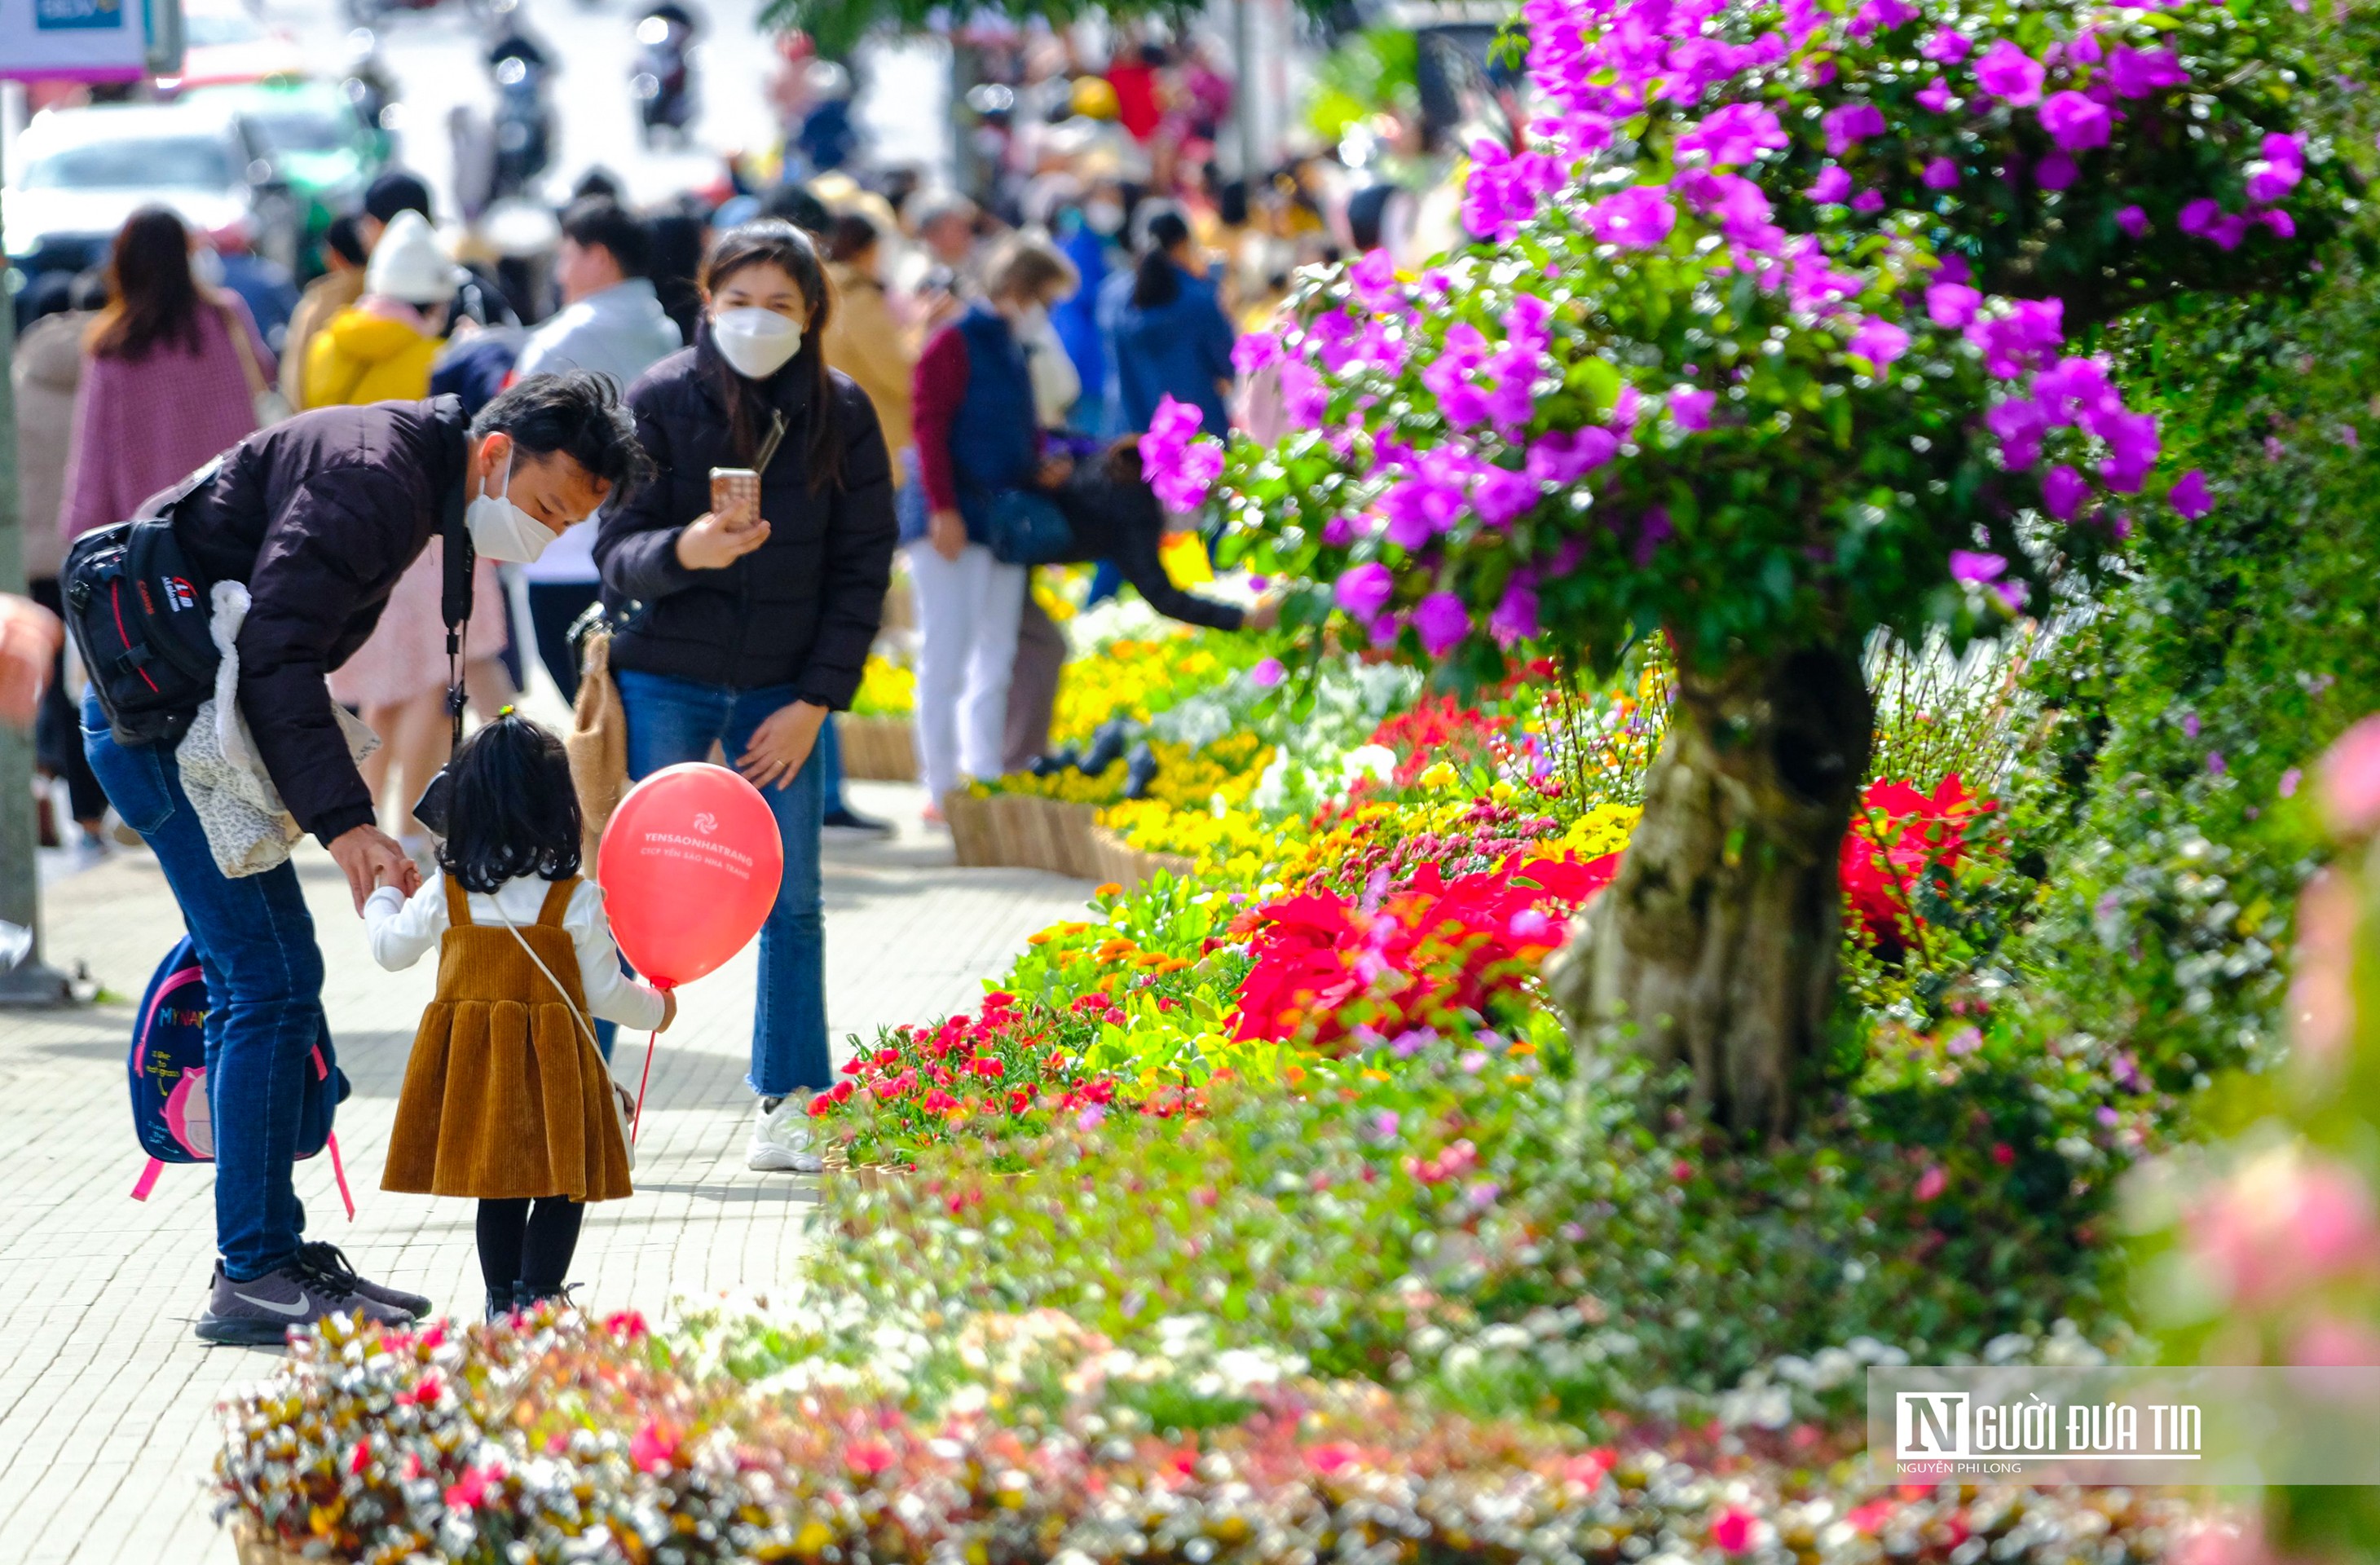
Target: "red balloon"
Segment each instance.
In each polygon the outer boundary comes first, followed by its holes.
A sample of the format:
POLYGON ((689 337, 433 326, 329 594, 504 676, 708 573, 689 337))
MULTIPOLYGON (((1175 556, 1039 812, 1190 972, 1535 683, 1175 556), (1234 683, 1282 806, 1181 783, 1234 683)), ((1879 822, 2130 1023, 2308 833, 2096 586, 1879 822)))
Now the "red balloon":
POLYGON ((775 818, 756 787, 733 770, 705 763, 683 763, 656 771, 636 785, 623 799, 605 830, 598 855, 598 880, 604 889, 610 922, 623 952, 642 977, 658 988, 674 989, 716 970, 742 950, 759 930, 775 901, 783 873, 783 851, 775 818))

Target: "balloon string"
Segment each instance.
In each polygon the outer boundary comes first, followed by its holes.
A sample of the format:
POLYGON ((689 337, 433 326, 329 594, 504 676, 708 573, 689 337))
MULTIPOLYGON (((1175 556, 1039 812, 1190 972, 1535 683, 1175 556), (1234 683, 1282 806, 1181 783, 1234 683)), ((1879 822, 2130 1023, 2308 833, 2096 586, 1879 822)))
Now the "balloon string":
MULTIPOLYGON (((654 1051, 657 1044, 658 1029, 649 1033, 648 1046, 641 1072, 635 1113, 631 1123, 631 1144, 635 1144, 640 1130, 641 1116, 654 1051)), ((656 988, 666 994, 673 986, 656 984, 656 988)))

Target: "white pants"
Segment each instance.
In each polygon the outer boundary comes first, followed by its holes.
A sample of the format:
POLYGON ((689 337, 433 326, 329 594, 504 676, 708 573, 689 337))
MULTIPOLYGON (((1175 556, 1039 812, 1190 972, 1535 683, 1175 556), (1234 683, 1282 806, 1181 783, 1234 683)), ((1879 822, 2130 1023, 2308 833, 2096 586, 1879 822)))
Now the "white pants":
POLYGON ((1006 709, 1027 574, 1023 567, 999 564, 985 546, 970 543, 956 561, 947 560, 928 542, 918 541, 905 550, 918 623, 916 738, 923 781, 936 805, 965 777, 987 779, 1002 774, 1006 709))

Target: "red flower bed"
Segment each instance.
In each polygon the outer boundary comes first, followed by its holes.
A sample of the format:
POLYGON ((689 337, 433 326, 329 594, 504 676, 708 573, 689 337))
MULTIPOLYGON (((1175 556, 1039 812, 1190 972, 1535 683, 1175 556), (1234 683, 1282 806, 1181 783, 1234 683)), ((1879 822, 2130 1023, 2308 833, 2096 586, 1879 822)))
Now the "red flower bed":
POLYGON ((1398 790, 1414 786, 1422 772, 1441 759, 1464 771, 1496 758, 1511 726, 1511 719, 1459 705, 1451 696, 1426 697, 1411 710, 1382 721, 1370 741, 1391 750, 1400 758, 1392 782, 1398 790))
POLYGON ((1869 784, 1840 850, 1840 877, 1847 908, 1879 953, 1894 960, 1905 954, 1910 938, 1923 924, 1912 904, 1912 893, 1929 874, 1954 872, 1968 854, 1967 831, 1973 822, 1994 807, 1989 800, 1971 797, 1958 773, 1946 775, 1929 796, 1903 782, 1879 782, 1869 784))
POLYGON ((1522 864, 1517 854, 1498 869, 1444 880, 1435 864, 1423 864, 1408 887, 1361 902, 1318 889, 1266 904, 1234 921, 1233 933, 1253 938, 1254 967, 1242 986, 1233 1035, 1242 1038, 1304 1039, 1330 1052, 1351 1047, 1360 1026, 1383 1038, 1434 1025, 1453 1012, 1471 1012, 1494 1018, 1497 995, 1524 980, 1561 939, 1563 918, 1610 880, 1620 862, 1616 854, 1584 862, 1571 857, 1522 864))

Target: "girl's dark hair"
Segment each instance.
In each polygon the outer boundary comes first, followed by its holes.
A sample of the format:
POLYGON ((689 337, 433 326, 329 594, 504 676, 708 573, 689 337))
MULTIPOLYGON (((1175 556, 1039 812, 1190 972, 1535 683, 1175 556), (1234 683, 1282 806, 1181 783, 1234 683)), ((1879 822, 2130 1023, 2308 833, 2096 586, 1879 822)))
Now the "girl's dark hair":
POLYGON ((876 224, 867 216, 855 211, 835 214, 826 235, 826 256, 829 261, 837 263, 847 263, 867 253, 880 242, 880 234, 876 224))
MULTIPOLYGON (((809 428, 806 441, 811 490, 840 484, 841 441, 834 398, 823 343, 833 308, 832 291, 812 239, 799 228, 783 219, 761 219, 732 228, 717 239, 705 262, 700 281, 705 298, 712 297, 734 273, 756 265, 776 266, 790 275, 811 308, 798 352, 776 374, 807 378, 809 382, 809 428)), ((728 414, 732 448, 743 463, 755 459, 767 427, 767 400, 722 359, 715 373, 728 414)))
POLYGON ((1187 222, 1177 212, 1167 211, 1154 215, 1147 225, 1145 246, 1136 266, 1132 302, 1136 308, 1148 309, 1172 303, 1181 293, 1180 273, 1172 259, 1172 252, 1190 241, 1191 234, 1187 222))
POLYGON ((438 864, 467 891, 490 895, 507 880, 533 875, 555 882, 579 872, 583 819, 560 738, 539 725, 508 710, 468 737, 449 763, 448 835, 438 850, 438 864))
POLYGON ((188 230, 179 216, 160 205, 136 210, 113 240, 108 264, 109 302, 89 327, 84 345, 95 356, 138 360, 171 341, 195 356, 203 349, 198 313, 203 299, 190 264, 188 230))

